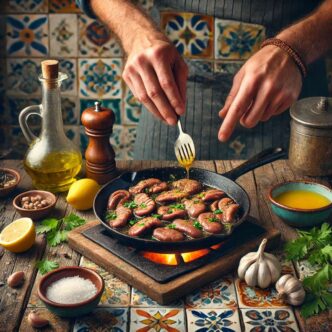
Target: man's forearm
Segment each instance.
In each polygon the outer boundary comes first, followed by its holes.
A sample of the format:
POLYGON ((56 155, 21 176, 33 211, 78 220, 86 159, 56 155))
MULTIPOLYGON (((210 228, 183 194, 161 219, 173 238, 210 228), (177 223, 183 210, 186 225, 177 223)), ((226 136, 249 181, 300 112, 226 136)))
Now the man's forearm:
POLYGON ((125 51, 128 55, 136 41, 137 38, 140 38, 140 43, 142 43, 142 38, 146 47, 149 47, 149 40, 156 38, 160 38, 165 39, 164 35, 160 32, 151 19, 129 0, 90 0, 91 8, 101 21, 109 27, 117 36, 120 40, 125 51))
POLYGON ((309 16, 303 19, 297 23, 287 28, 277 35, 277 38, 279 38, 286 42, 297 50, 303 58, 306 64, 310 64, 328 52, 332 47, 332 0, 327 0, 322 3, 322 5, 309 16))

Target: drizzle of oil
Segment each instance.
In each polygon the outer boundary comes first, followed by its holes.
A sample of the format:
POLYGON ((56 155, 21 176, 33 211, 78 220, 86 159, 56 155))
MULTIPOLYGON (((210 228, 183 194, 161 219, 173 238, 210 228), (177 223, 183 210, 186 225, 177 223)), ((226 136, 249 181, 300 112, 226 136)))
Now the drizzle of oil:
POLYGON ((188 180, 189 178, 189 172, 191 167, 194 160, 194 157, 193 157, 189 159, 184 161, 183 160, 179 160, 179 162, 180 166, 184 167, 186 171, 187 177, 188 180))

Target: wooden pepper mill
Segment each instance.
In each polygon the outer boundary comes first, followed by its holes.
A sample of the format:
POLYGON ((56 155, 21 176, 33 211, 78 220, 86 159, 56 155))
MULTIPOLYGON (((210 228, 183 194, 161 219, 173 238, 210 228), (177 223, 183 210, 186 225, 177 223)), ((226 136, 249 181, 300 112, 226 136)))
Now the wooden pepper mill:
POLYGON ((115 120, 114 112, 110 109, 101 107, 101 103, 97 100, 94 107, 87 108, 82 114, 81 119, 82 123, 85 127, 85 131, 89 139, 89 143, 85 153, 86 165, 86 176, 95 180, 100 184, 105 184, 117 175, 116 169, 115 154, 109 140, 110 136, 112 133, 115 120))

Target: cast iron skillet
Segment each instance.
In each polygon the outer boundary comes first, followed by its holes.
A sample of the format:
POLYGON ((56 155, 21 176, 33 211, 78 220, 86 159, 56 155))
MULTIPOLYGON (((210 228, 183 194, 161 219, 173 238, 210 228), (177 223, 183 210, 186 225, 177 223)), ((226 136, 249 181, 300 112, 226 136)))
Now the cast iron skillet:
POLYGON ((188 252, 202 248, 205 248, 220 242, 231 234, 232 230, 245 220, 250 210, 250 200, 245 190, 239 185, 234 180, 251 170, 287 156, 282 148, 269 148, 256 155, 244 163, 223 175, 202 169, 194 168, 190 169, 190 178, 195 179, 206 185, 220 189, 227 193, 227 195, 240 205, 239 218, 227 234, 212 235, 199 239, 186 240, 181 242, 162 242, 150 239, 138 238, 132 237, 110 227, 104 219, 106 209, 109 196, 115 191, 121 189, 127 189, 143 179, 154 177, 167 182, 170 178, 170 174, 174 175, 176 179, 184 178, 186 174, 184 169, 180 167, 157 168, 147 169, 135 172, 125 172, 102 187, 95 197, 94 204, 94 210, 95 214, 110 235, 128 246, 142 250, 146 250, 156 252, 188 252))

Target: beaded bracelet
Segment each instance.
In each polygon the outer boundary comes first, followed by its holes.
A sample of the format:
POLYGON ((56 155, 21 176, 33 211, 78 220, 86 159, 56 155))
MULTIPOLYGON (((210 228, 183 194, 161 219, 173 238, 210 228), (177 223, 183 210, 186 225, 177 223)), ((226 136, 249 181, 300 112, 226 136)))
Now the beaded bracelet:
POLYGON ((285 51, 293 60, 298 67, 304 79, 307 75, 307 67, 305 63, 302 58, 297 51, 296 51, 289 45, 285 42, 280 39, 276 38, 268 38, 270 39, 266 39, 261 45, 261 49, 262 48, 269 45, 273 45, 285 51))

